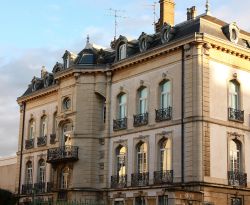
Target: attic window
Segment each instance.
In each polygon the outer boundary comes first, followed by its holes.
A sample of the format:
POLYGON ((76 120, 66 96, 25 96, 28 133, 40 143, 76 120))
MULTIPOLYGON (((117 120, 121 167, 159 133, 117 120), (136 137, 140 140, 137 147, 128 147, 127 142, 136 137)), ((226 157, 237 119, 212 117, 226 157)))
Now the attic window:
POLYGON ((64 67, 65 69, 69 68, 69 57, 67 56, 64 60, 64 67))
POLYGON ((127 51, 126 46, 126 44, 125 43, 119 46, 119 60, 125 59, 127 56, 126 51, 127 53, 126 49, 127 51))
POLYGON ((94 64, 94 55, 92 54, 83 54, 80 61, 80 64, 94 64))
POLYGON ((245 48, 250 48, 250 42, 244 39, 242 39, 243 43, 245 48))

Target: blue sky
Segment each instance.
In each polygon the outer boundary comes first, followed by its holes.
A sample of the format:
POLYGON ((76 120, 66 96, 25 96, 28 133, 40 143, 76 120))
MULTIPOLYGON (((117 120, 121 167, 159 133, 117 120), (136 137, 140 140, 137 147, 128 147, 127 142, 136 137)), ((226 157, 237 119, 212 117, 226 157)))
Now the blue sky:
MULTIPOLYGON (((14 155, 17 148, 19 117, 19 112, 16 98, 24 92, 34 75, 39 76, 42 65, 45 65, 50 72, 55 63, 61 60, 62 55, 66 49, 71 51, 78 52, 84 47, 87 34, 89 34, 91 42, 108 47, 114 35, 114 19, 110 15, 109 8, 114 8, 126 11, 119 14, 127 17, 124 19, 119 19, 118 33, 129 37, 138 38, 142 31, 149 33, 153 33, 153 13, 151 5, 155 0, 93 0, 89 1, 83 0, 7 0, 9 1, 0 0, 0 29, 0 105, 0 156, 14 155)), ((218 18, 228 22, 236 21, 241 29, 250 31, 249 19, 250 15, 248 9, 250 5, 250 1, 236 0, 210 0, 212 14, 218 18)), ((205 11, 205 0, 175 0, 176 6, 176 24, 186 19, 186 8, 196 5, 199 15, 205 11)))

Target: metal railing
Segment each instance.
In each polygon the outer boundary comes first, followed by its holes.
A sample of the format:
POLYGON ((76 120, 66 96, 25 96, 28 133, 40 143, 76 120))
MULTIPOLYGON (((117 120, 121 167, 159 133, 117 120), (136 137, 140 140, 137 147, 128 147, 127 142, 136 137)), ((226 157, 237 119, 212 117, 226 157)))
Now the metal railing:
POLYGON ((247 185, 247 174, 245 173, 240 172, 228 171, 228 181, 229 185, 234 186, 241 186, 246 187, 247 185))
POLYGON ((166 170, 164 171, 155 171, 154 174, 154 184, 169 184, 173 183, 173 170, 166 170))
POLYGON ((41 136, 43 137, 38 137, 37 140, 37 146, 39 147, 48 145, 47 144, 47 136, 41 136))
POLYGON ((113 120, 113 130, 115 131, 122 130, 127 128, 127 118, 126 117, 124 118, 113 120))
POLYGON ((50 163, 54 163, 64 161, 77 161, 78 159, 78 149, 80 149, 76 146, 65 146, 61 147, 53 148, 47 150, 47 162, 50 163))
POLYGON ((111 176, 111 188, 123 188, 127 186, 127 175, 113 175, 115 176, 111 176))
POLYGON ((135 173, 131 174, 131 186, 147 186, 149 183, 149 172, 145 172, 143 173, 135 173))
POLYGON ((232 108, 228 108, 228 119, 234 121, 240 122, 244 122, 244 111, 239 110, 232 108))
POLYGON ((158 122, 169 120, 173 119, 172 118, 172 107, 166 107, 168 108, 164 108, 156 110, 155 111, 156 116, 155 117, 155 121, 158 122))
POLYGON ((140 126, 147 125, 148 123, 148 113, 142 113, 144 114, 140 114, 134 115, 134 124, 133 122, 134 127, 138 127, 140 126))
POLYGON ((25 149, 30 149, 34 148, 34 138, 32 139, 25 140, 25 149))
POLYGON ((22 188, 21 194, 24 195, 31 195, 33 192, 33 184, 24 184, 23 183, 22 188))

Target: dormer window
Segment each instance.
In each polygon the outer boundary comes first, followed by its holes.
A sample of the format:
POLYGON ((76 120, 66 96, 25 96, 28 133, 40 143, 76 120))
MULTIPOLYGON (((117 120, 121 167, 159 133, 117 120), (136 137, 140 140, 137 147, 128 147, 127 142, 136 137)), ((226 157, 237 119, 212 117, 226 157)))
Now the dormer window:
POLYGON ((126 54, 127 51, 126 44, 123 44, 119 46, 119 60, 125 59, 127 56, 127 52, 126 54))
POLYGON ((69 56, 67 56, 64 60, 64 67, 65 69, 69 68, 69 56))

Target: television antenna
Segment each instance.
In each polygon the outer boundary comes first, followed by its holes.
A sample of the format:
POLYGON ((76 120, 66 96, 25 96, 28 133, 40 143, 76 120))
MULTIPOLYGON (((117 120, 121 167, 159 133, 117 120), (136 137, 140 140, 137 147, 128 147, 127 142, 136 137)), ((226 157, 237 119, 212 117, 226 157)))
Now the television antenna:
POLYGON ((151 3, 153 4, 146 4, 145 6, 151 7, 153 11, 153 16, 154 20, 152 24, 153 25, 155 25, 158 18, 156 10, 158 3, 156 2, 151 3))
POLYGON ((110 13, 111 14, 109 15, 114 17, 114 29, 115 27, 114 31, 115 29, 114 34, 114 39, 116 39, 117 35, 118 22, 118 18, 124 18, 122 19, 128 18, 119 14, 120 13, 125 12, 125 10, 120 10, 111 8, 109 9, 110 13))

